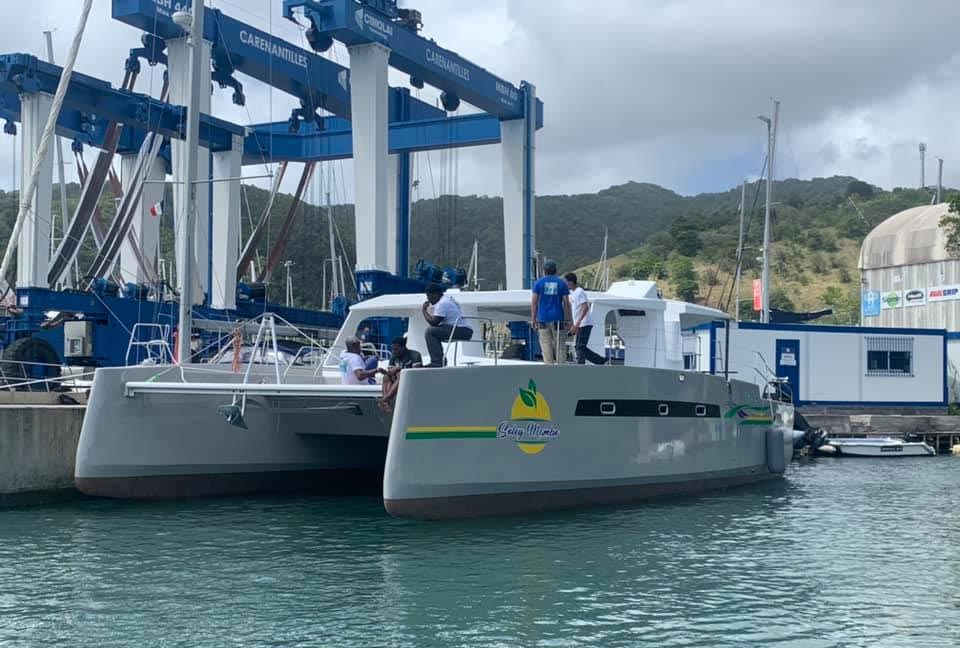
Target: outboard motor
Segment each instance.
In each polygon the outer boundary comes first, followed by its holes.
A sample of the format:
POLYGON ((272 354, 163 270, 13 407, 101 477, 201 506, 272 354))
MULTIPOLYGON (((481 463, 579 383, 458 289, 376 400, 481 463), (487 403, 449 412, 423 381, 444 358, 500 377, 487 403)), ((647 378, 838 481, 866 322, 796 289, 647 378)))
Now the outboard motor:
POLYGON ((828 444, 827 431, 822 428, 816 428, 810 425, 803 415, 795 411, 794 418, 793 441, 795 450, 799 450, 805 447, 808 447, 815 451, 819 448, 828 444))

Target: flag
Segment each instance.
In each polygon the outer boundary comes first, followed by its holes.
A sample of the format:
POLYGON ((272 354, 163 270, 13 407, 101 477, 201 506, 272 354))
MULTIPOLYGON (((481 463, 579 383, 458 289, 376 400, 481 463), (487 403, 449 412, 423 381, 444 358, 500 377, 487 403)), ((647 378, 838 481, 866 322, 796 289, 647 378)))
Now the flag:
POLYGON ((157 203, 150 207, 149 211, 151 216, 158 217, 162 217, 163 213, 163 205, 162 201, 157 203))
POLYGON ((753 279, 753 310, 758 311, 762 310, 762 284, 760 279, 753 279))

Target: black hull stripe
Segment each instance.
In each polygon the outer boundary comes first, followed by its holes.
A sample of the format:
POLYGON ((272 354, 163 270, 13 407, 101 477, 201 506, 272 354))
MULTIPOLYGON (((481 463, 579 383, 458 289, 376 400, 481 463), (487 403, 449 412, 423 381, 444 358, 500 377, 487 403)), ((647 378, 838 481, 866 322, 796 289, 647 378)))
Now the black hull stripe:
POLYGON ((590 417, 677 418, 720 418, 720 406, 713 404, 665 400, 629 399, 583 399, 578 401, 575 412, 576 416, 590 417))

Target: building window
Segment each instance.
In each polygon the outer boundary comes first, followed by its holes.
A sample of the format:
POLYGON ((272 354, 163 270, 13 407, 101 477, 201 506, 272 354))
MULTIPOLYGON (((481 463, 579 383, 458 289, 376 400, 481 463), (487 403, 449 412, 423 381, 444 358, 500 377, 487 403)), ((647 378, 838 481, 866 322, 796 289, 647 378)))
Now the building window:
POLYGON ((913 364, 912 360, 913 338, 909 337, 866 336, 867 359, 866 376, 913 376, 913 364))

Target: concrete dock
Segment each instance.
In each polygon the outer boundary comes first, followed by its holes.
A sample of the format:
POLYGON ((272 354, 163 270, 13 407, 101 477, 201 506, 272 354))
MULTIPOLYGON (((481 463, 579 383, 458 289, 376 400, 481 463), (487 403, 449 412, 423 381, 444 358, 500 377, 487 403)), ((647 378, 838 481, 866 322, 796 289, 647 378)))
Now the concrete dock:
POLYGON ((65 403, 60 394, 41 392, 0 392, 0 507, 26 505, 46 502, 75 495, 74 482, 75 457, 85 409, 86 396, 78 394, 67 395, 77 404, 65 403))

